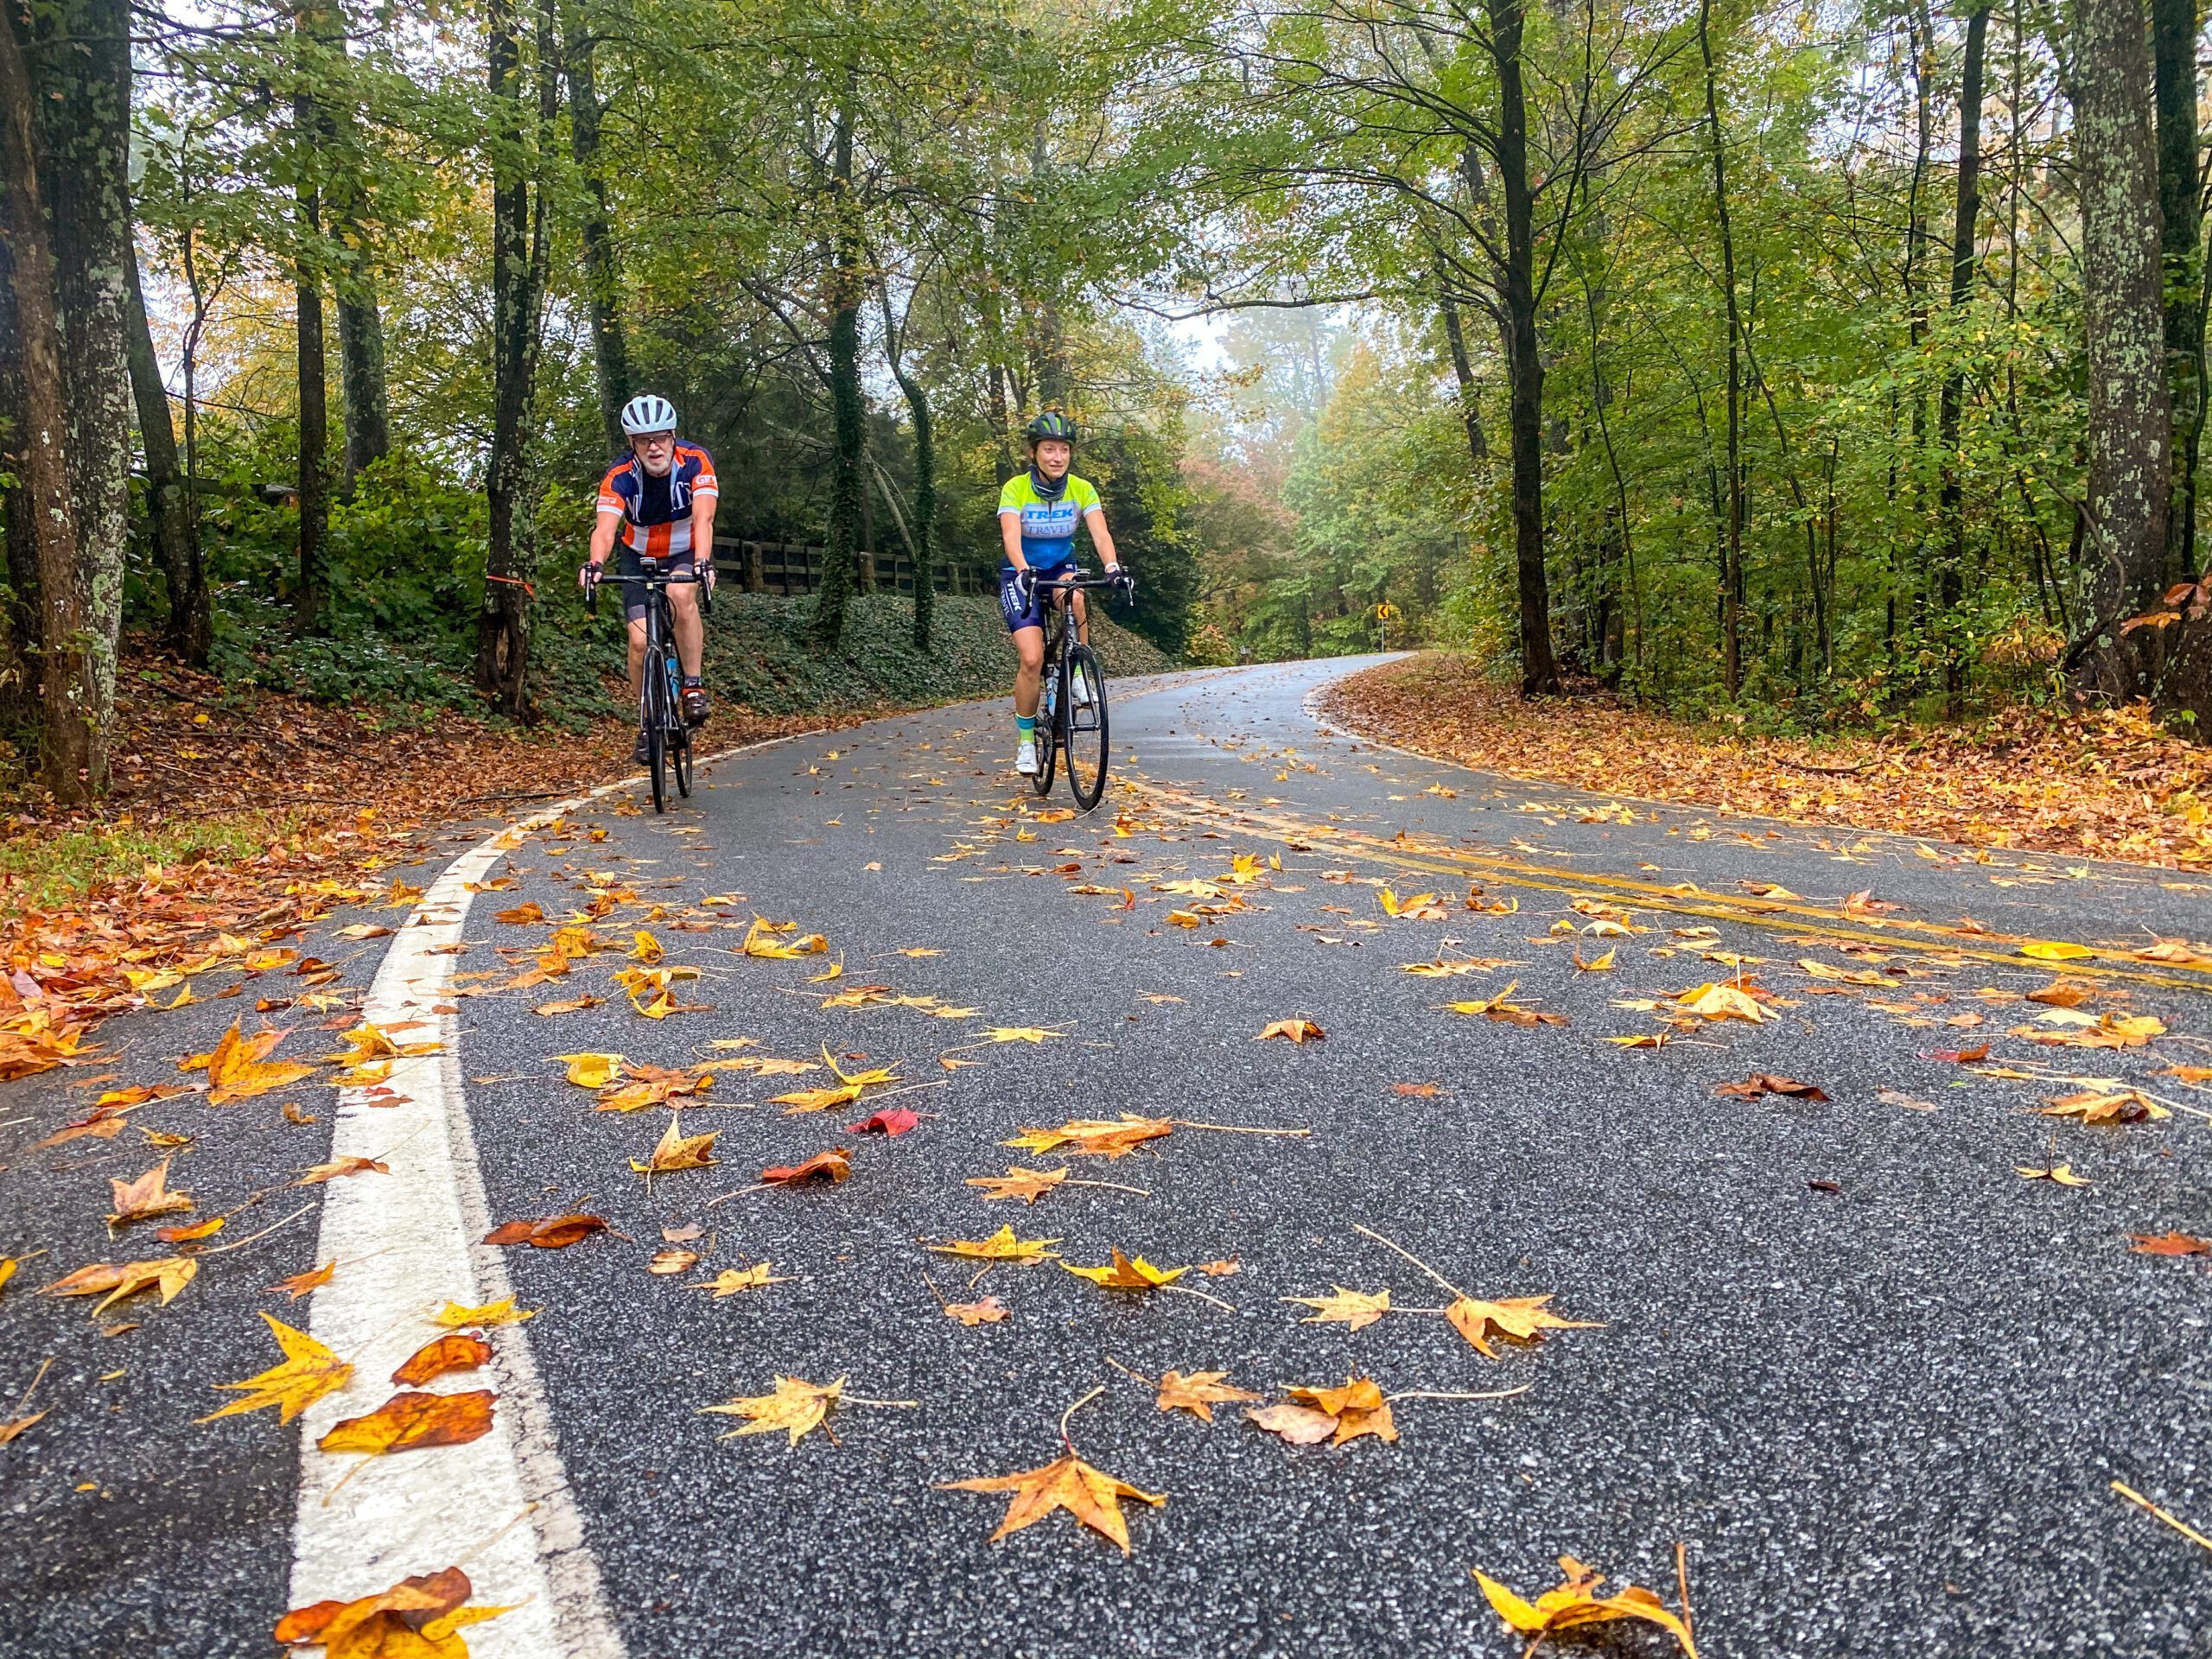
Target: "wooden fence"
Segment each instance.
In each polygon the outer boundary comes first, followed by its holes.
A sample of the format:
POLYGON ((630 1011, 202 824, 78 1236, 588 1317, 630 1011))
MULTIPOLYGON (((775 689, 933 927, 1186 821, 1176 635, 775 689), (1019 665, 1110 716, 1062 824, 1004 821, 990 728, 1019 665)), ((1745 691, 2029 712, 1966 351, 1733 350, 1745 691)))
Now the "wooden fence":
MULTIPOLYGON (((750 593, 810 594, 818 586, 826 550, 819 546, 791 543, 765 542, 717 537, 714 546, 717 574, 750 593)), ((858 573, 860 591, 913 593, 915 566, 905 556, 861 553, 858 573)), ((960 594, 975 580, 957 565, 940 563, 937 568, 937 589, 940 592, 960 594)))

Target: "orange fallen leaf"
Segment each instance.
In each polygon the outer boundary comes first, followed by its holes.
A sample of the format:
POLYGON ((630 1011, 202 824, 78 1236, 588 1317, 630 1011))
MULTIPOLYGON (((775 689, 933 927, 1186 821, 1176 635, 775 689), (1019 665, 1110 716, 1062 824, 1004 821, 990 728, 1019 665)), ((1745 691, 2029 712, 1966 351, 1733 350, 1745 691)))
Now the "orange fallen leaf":
POLYGON ((285 1293, 290 1300, 296 1300, 331 1281, 338 1263, 334 1259, 315 1268, 291 1276, 265 1288, 269 1294, 285 1293))
POLYGON ((544 912, 537 901, 531 899, 516 906, 496 912, 495 918, 499 923, 513 925, 524 925, 543 923, 546 918, 544 912))
POLYGON ((1065 1166, 1053 1171, 1032 1170, 1020 1166, 1008 1166, 1005 1176, 968 1178, 965 1184, 983 1189, 985 1201, 1018 1198, 1033 1205, 1041 1197, 1054 1190, 1068 1179, 1071 1173, 1065 1166))
POLYGON ((1338 1389, 1292 1388, 1287 1390, 1289 1402, 1245 1414, 1257 1426, 1292 1444, 1310 1445, 1325 1440, 1338 1446, 1368 1434, 1392 1443, 1399 1438, 1389 1404, 1372 1379, 1358 1376, 1338 1389))
POLYGON ((110 1178, 114 1210, 106 1218, 111 1227, 194 1207, 188 1193, 168 1191, 165 1185, 170 1160, 166 1160, 131 1181, 110 1178))
POLYGON ((491 1430, 496 1395, 491 1391, 480 1389, 449 1394, 402 1390, 372 1413, 340 1421, 316 1442, 324 1452, 384 1455, 398 1451, 468 1443, 491 1430))
POLYGON ((492 1359, 493 1349, 487 1342, 473 1333, 457 1332, 436 1338, 416 1351, 393 1372, 391 1380, 395 1385, 410 1388, 418 1387, 442 1375, 477 1369, 492 1359))
POLYGON ((473 1591, 469 1579, 458 1567, 407 1579, 378 1594, 349 1602, 328 1599, 287 1612, 274 1628, 274 1640, 286 1647, 323 1645, 327 1659, 465 1659, 467 1649, 456 1633, 461 1628, 499 1617, 512 1607, 463 1605, 473 1591))
POLYGON ((1326 1033, 1315 1023, 1301 1017, 1272 1021, 1264 1027, 1255 1040, 1281 1038, 1300 1046, 1308 1041, 1324 1040, 1326 1033))
POLYGON ((990 1540, 995 1542, 1062 1510, 1118 1545, 1126 1555, 1132 1552, 1126 1521, 1118 1501, 1125 1497, 1160 1508, 1167 1502, 1166 1494, 1148 1494, 1086 1463, 1071 1451, 1049 1464, 1011 1475, 945 1483, 938 1489, 1012 1494, 1007 1511, 990 1540))
POLYGON ((1018 1239, 1010 1225, 1006 1225, 987 1240, 951 1240, 941 1244, 925 1246, 930 1251, 986 1261, 1032 1263, 1052 1258, 1056 1255, 1048 1247, 1062 1241, 1058 1237, 1031 1240, 1018 1239))
POLYGON ((1112 1160, 1127 1154, 1146 1141, 1168 1135, 1174 1127, 1173 1120, 1147 1118, 1126 1113, 1120 1121, 1072 1120, 1054 1129, 1023 1128, 1017 1136, 1001 1144, 1027 1150, 1046 1152, 1065 1148, 1061 1155, 1099 1155, 1112 1160))
POLYGON ((524 1243, 546 1249, 564 1248, 594 1234, 609 1230, 607 1222, 599 1216, 576 1213, 535 1221, 517 1221, 501 1224, 484 1237, 484 1243, 501 1246, 524 1243))
POLYGON ((1201 1371, 1186 1374, 1171 1369, 1163 1373, 1158 1383, 1156 1407, 1160 1411, 1185 1410, 1208 1422, 1214 1421, 1211 1408, 1215 1404, 1258 1402, 1264 1395, 1226 1383, 1227 1370, 1201 1371))
POLYGON ((849 1154, 847 1148, 836 1147, 817 1154, 795 1166, 764 1167, 760 1177, 764 1183, 780 1185, 799 1185, 811 1183, 836 1184, 850 1176, 849 1154))
POLYGON ((1117 1248, 1112 1249, 1112 1261, 1107 1265, 1086 1268, 1063 1262, 1059 1264, 1066 1270, 1107 1288, 1144 1292, 1171 1284, 1189 1269, 1184 1268, 1161 1269, 1141 1255, 1132 1260, 1117 1248))
POLYGON ((1777 1074, 1753 1073, 1745 1081, 1715 1084, 1713 1091, 1716 1095, 1753 1101, 1769 1094, 1796 1097, 1815 1102, 1826 1102, 1830 1098, 1819 1087, 1777 1074))
POLYGON ((1390 1294, 1387 1288, 1371 1296, 1335 1285, 1330 1296, 1315 1298, 1294 1297, 1282 1300, 1315 1308, 1318 1312, 1300 1322, 1307 1323, 1344 1322, 1351 1331, 1357 1331, 1379 1320, 1390 1309, 1390 1294))
POLYGON ((1549 1294, 1488 1301, 1463 1296, 1455 1300, 1446 1311, 1448 1321, 1459 1334, 1485 1357, 1497 1357, 1489 1338, 1500 1338, 1524 1346, 1539 1344, 1551 1329, 1605 1329, 1601 1323, 1564 1319, 1548 1311, 1546 1306, 1552 1299, 1549 1294))
POLYGON ((390 1173, 388 1166, 379 1160, 346 1154, 311 1167, 294 1185, 307 1185, 325 1184, 333 1179, 370 1173, 390 1173))
POLYGON ((167 1306, 197 1273, 197 1263, 191 1257, 180 1255, 116 1265, 96 1263, 77 1270, 41 1288, 40 1294, 73 1296, 108 1293, 92 1311, 95 1316, 117 1301, 149 1288, 159 1287, 161 1304, 167 1306))
POLYGON ((156 1236, 165 1243, 175 1243, 197 1242, 210 1236, 221 1230, 226 1224, 226 1217, 219 1216, 207 1218, 196 1224, 170 1226, 156 1230, 156 1236))
POLYGON ((944 1305, 943 1311, 946 1316, 959 1320, 963 1325, 971 1328, 982 1324, 1002 1322, 1010 1318, 1010 1311, 996 1295, 990 1295, 976 1302, 944 1305))
POLYGON ((2131 1252, 2155 1255, 2175 1256, 2212 1254, 2212 1240, 2176 1230, 2157 1236, 2130 1234, 2131 1252))
POLYGON ((709 1131, 696 1135, 683 1135, 680 1131, 680 1115, 671 1113, 667 1127, 645 1161, 629 1160, 632 1171, 640 1173, 666 1173, 711 1166, 716 1162, 711 1153, 718 1131, 709 1131))

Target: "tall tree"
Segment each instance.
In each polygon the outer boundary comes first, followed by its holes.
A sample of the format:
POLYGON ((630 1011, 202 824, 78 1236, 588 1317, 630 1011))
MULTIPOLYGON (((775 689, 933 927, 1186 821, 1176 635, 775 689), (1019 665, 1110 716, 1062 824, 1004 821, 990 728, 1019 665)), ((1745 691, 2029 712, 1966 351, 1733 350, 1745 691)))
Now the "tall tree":
POLYGON ((40 17, 51 31, 26 41, 11 4, 0 23, 0 178, 3 179, 24 373, 26 495, 37 512, 44 782, 59 800, 79 802, 106 791, 124 569, 130 398, 125 348, 127 300, 122 273, 131 255, 127 172, 130 82, 129 8, 124 0, 64 0, 40 17))
POLYGON ((328 131, 316 86, 323 72, 320 0, 299 0, 293 15, 296 56, 293 101, 294 175, 296 200, 296 248, 293 263, 296 326, 296 347, 298 429, 296 498, 298 532, 295 628, 304 635, 322 631, 327 578, 327 558, 328 446, 327 345, 319 262, 322 232, 318 159, 328 131))
POLYGON ((1738 288, 1736 248, 1726 184, 1726 150, 1719 110, 1718 74, 1711 36, 1711 0, 1700 0, 1696 33, 1702 66, 1706 125, 1708 137, 1714 215, 1719 238, 1726 330, 1726 380, 1725 523, 1722 528, 1720 595, 1723 690, 1732 702, 1741 690, 1742 609, 1745 588, 1743 548, 1745 482, 1742 448, 1742 372, 1743 323, 1738 288))
POLYGON ((2142 672, 2119 626, 2128 612, 2147 610, 2157 597, 2165 562, 2170 474, 2171 404, 2166 372, 2157 164, 2152 119, 2153 81, 2143 0, 2074 0, 2075 137, 2082 207, 2082 272, 2087 351, 2089 467, 2084 522, 2084 556, 2091 569, 2090 620, 2075 652, 2087 678, 2107 695, 2129 697, 2142 689, 2142 672))
POLYGON ((626 441, 620 424, 620 410, 630 397, 632 377, 621 306, 620 269, 611 229, 608 192, 601 135, 603 108, 597 89, 597 24, 579 0, 570 0, 563 15, 571 155, 586 195, 580 228, 583 251, 585 286, 594 354, 595 378, 602 420, 611 454, 622 452, 626 441))
POLYGON ((2151 0, 2154 53, 2156 121, 2164 296, 2164 334, 2174 429, 2172 445, 2173 474, 2167 523, 2165 576, 2173 582, 2196 574, 2196 481, 2206 415, 2205 302, 2198 132, 2197 42, 2202 22, 2199 0, 2151 0))
POLYGON ((163 632, 168 644, 195 665, 205 666, 212 638, 211 607, 200 541, 197 508, 189 482, 181 467, 168 394, 153 345, 136 250, 125 265, 129 308, 126 339, 130 374, 146 470, 148 505, 156 555, 164 578, 168 603, 163 632))
MULTIPOLYGON (((912 639, 916 650, 928 651, 933 623, 938 502, 934 420, 927 388, 906 364, 904 326, 894 320, 888 290, 880 289, 886 362, 907 402, 912 430, 912 461, 914 468, 913 521, 911 531, 912 557, 915 568, 912 639)), ((911 320, 912 302, 910 297, 907 315, 911 320)))
POLYGON ((477 684, 513 718, 528 713, 529 612, 533 589, 534 543, 531 524, 526 429, 540 350, 546 238, 543 179, 531 189, 555 111, 550 0, 540 0, 537 16, 538 113, 533 133, 523 71, 521 32, 513 0, 490 0, 487 67, 491 96, 493 428, 486 476, 489 537, 476 664, 477 684))
MULTIPOLYGON (((1955 701, 1964 690, 1966 662, 1959 609, 1962 601, 1966 555, 1963 469, 1958 457, 1966 389, 1964 359, 1961 356, 1942 382, 1937 440, 1942 454, 1941 511, 1943 523, 1943 543, 1939 563, 1937 633, 1942 641, 1947 694, 1955 701)), ((1968 15, 1961 73, 1959 152, 1948 299, 1951 321, 1958 325, 1972 301, 1976 268, 1976 230, 1980 215, 1980 134, 1987 27, 1991 5, 1983 0, 1968 15)))
POLYGON ((868 282, 854 188, 854 130, 857 73, 847 73, 843 96, 833 118, 827 184, 830 226, 823 306, 829 319, 828 358, 833 430, 828 540, 810 633, 818 648, 834 649, 842 640, 849 601, 855 589, 864 506, 865 410, 859 366, 859 316, 868 282))

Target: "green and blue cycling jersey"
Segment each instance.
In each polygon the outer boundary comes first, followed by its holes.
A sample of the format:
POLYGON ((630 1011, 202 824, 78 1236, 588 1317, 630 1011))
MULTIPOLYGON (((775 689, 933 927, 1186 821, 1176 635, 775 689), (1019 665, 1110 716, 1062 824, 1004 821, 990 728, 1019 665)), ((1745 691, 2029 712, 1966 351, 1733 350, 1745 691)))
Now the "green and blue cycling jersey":
MULTIPOLYGON (((1030 569, 1044 573, 1073 560, 1075 531, 1087 514, 1103 508, 1098 493, 1090 483, 1070 474, 1057 498, 1049 500, 1037 492, 1033 474, 1027 470, 1008 480, 1002 488, 998 511, 1001 518, 1010 513, 1018 515, 1022 556, 1030 569)), ((1014 568, 1010 561, 1002 560, 1001 575, 1011 575, 1014 568)))

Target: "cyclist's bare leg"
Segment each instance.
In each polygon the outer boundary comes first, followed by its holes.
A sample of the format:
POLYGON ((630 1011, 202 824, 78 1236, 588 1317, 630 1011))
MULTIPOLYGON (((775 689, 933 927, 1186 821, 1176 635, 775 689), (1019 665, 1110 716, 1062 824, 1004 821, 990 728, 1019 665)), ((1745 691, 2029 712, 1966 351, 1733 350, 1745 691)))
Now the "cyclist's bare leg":
POLYGON ((642 692, 642 676, 646 651, 646 626, 643 617, 627 623, 627 659, 632 709, 639 706, 642 692))
POLYGON ((1071 595, 1073 603, 1078 641, 1087 646, 1090 642, 1089 639, 1086 595, 1080 590, 1075 590, 1071 595))
POLYGON ((1039 709, 1045 634, 1040 627, 1023 627, 1011 635, 1019 657, 1014 690, 1015 712, 1019 717, 1033 718, 1039 709))
POLYGON ((696 678, 701 673, 703 631, 696 584, 671 584, 667 592, 673 617, 673 630, 683 675, 696 678))

